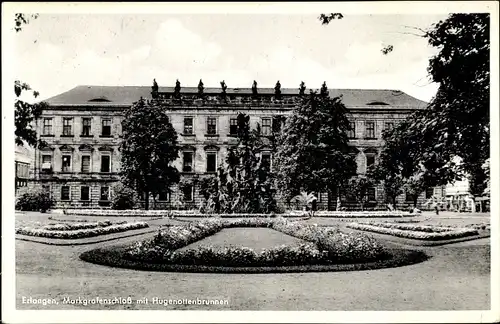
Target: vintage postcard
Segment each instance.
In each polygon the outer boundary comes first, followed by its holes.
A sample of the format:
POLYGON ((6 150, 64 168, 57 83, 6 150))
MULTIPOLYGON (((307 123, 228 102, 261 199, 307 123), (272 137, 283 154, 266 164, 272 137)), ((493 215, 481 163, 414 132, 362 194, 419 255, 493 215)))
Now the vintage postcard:
POLYGON ((392 2, 270 3, 2 3, 2 145, 2 320, 7 323, 250 322, 499 322, 499 296, 498 193, 498 104, 498 2, 392 2))

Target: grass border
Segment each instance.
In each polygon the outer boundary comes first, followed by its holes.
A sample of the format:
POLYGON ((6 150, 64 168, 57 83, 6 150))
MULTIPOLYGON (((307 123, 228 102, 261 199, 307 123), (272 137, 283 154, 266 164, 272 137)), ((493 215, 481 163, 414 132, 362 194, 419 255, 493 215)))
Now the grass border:
POLYGON ((134 260, 126 259, 124 256, 127 246, 117 246, 93 249, 80 254, 79 258, 84 261, 95 264, 113 267, 160 272, 210 273, 288 273, 321 272, 356 271, 371 270, 398 267, 419 263, 427 260, 431 257, 422 251, 397 248, 388 248, 391 258, 386 258, 375 261, 363 263, 351 263, 327 265, 313 265, 262 267, 233 267, 217 266, 195 265, 178 265, 151 263, 141 262, 134 260))

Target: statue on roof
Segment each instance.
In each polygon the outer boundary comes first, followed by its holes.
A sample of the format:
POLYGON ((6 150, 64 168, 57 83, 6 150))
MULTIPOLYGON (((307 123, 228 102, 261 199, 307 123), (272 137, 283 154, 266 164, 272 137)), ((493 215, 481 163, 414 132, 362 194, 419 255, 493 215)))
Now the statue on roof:
POLYGON ((159 97, 158 96, 158 92, 159 88, 157 83, 155 79, 153 79, 152 93, 152 97, 155 98, 159 97))
POLYGON ((258 92, 257 87, 257 83, 254 79, 252 87, 252 93, 254 97, 257 96, 258 92))
POLYGON ((179 80, 177 79, 176 81, 176 85, 174 89, 174 98, 179 99, 180 99, 180 95, 181 87, 179 80))
POLYGON ((198 86, 198 97, 201 98, 204 96, 204 85, 202 81, 202 79, 200 79, 198 86))
POLYGON ((328 89, 326 83, 326 81, 325 81, 322 86, 320 91, 320 95, 327 97, 329 93, 328 94, 328 89))
POLYGON ((301 96, 305 94, 306 87, 304 81, 301 81, 299 89, 299 95, 301 96))
POLYGON ((277 99, 281 99, 281 85, 279 79, 276 84, 274 89, 275 91, 275 98, 277 99))
POLYGON ((222 91, 222 95, 223 94, 225 95, 226 94, 227 86, 224 80, 221 82, 220 82, 222 91))

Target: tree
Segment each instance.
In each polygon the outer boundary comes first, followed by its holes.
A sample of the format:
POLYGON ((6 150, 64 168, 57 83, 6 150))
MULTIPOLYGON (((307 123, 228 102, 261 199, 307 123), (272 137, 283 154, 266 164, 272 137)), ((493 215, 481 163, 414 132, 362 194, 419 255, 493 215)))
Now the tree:
POLYGON ((353 197, 360 205, 362 211, 364 210, 364 206, 368 201, 368 190, 373 187, 373 182, 366 176, 362 175, 358 175, 349 179, 347 186, 347 191, 346 189, 347 194, 353 197))
POLYGON ((425 33, 430 45, 438 48, 439 52, 430 59, 428 70, 434 82, 439 82, 438 92, 426 109, 418 111, 410 118, 402 123, 386 140, 387 159, 403 167, 399 168, 403 177, 409 179, 415 172, 422 172, 422 180, 428 186, 443 185, 466 175, 469 177, 472 194, 479 195, 484 189, 485 174, 482 166, 489 157, 489 82, 489 14, 452 14, 445 20, 435 24, 431 30, 425 33), (457 158, 461 160, 460 164, 456 162, 457 158))
POLYGON ((481 167, 490 156, 490 127, 489 123, 490 85, 490 43, 489 39, 490 27, 490 19, 489 14, 451 14, 447 19, 436 24, 427 34, 429 44, 441 50, 429 62, 428 70, 434 82, 439 83, 438 93, 432 101, 426 114, 424 114, 422 123, 429 124, 436 124, 436 128, 443 131, 436 134, 434 144, 445 143, 447 149, 453 156, 459 156, 462 160, 461 167, 472 179, 472 189, 484 181, 484 173, 481 167))
POLYGON ((267 213, 276 211, 276 205, 273 174, 268 166, 264 162, 261 156, 263 143, 259 126, 255 129, 250 129, 249 116, 244 114, 239 114, 237 119, 238 125, 238 144, 229 148, 224 166, 219 167, 217 175, 201 181, 200 192, 204 198, 206 210, 225 213, 241 212, 246 213, 267 213))
MULTIPOLYGON (((26 83, 16 80, 14 86, 15 93, 16 97, 14 105, 15 107, 15 145, 24 146, 24 142, 33 147, 42 147, 46 144, 45 141, 37 139, 37 136, 34 123, 41 116, 42 112, 48 105, 44 102, 32 104, 20 99, 21 96, 24 91, 31 91, 31 93, 35 99, 39 96, 39 92, 31 89, 31 87, 26 83)), ((29 23, 30 19, 34 19, 38 18, 38 14, 27 15, 18 12, 15 16, 15 31, 18 32, 22 31, 23 26, 29 23)))
POLYGON ((321 14, 318 18, 322 23, 324 25, 328 25, 331 21, 336 19, 339 20, 343 18, 344 16, 340 13, 332 13, 328 14, 321 14))
POLYGON ((405 181, 404 187, 406 192, 406 194, 411 196, 413 200, 413 207, 415 208, 417 204, 418 200, 418 198, 422 192, 424 192, 427 187, 428 187, 425 182, 425 181, 421 175, 417 174, 416 174, 405 181))
POLYGON ((15 16, 14 20, 15 22, 15 28, 14 28, 16 32, 20 32, 22 30, 23 26, 29 24, 31 18, 32 19, 37 19, 39 15, 40 14, 34 14, 28 15, 21 13, 16 13, 15 16))
POLYGON ((142 97, 141 99, 124 112, 123 129, 123 139, 120 147, 122 164, 121 175, 125 185, 135 189, 139 193, 145 193, 145 209, 149 209, 149 197, 151 192, 155 196, 163 191, 171 192, 170 187, 178 182, 180 177, 178 170, 170 164, 178 158, 179 150, 176 133, 164 108, 154 101, 148 105, 142 97))
POLYGON ((274 161, 276 168, 277 186, 282 192, 282 196, 289 200, 302 191, 311 192, 329 191, 333 193, 352 176, 356 174, 356 164, 353 157, 349 154, 347 131, 350 126, 346 116, 347 110, 338 97, 332 98, 318 95, 315 91, 309 95, 301 98, 299 103, 287 120, 278 141, 276 157, 274 161))
POLYGON ((34 122, 41 116, 43 110, 48 107, 47 103, 43 102, 32 104, 20 99, 19 98, 23 91, 32 91, 33 96, 36 98, 39 94, 37 91, 33 91, 28 84, 15 80, 15 91, 16 97, 14 105, 15 107, 15 145, 23 146, 25 142, 31 146, 38 147, 45 145, 44 141, 37 139, 36 129, 34 128, 35 124, 34 122))
POLYGON ((128 187, 121 183, 117 183, 113 188, 112 193, 113 191, 112 200, 112 208, 118 210, 122 210, 131 209, 135 206, 137 199, 137 194, 132 188, 128 187))

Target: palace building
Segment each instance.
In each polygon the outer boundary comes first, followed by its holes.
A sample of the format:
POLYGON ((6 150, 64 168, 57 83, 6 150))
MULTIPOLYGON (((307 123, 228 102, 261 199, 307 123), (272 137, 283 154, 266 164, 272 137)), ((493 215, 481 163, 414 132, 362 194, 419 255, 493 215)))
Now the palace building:
MULTIPOLYGON (((178 158, 174 163, 184 177, 194 178, 214 172, 225 160, 228 145, 236 143, 236 118, 238 113, 244 113, 250 116, 251 126, 255 127, 259 122, 264 136, 271 133, 274 116, 291 114, 299 96, 299 89, 281 89, 281 95, 276 96, 273 88, 259 88, 257 97, 250 88, 227 88, 225 98, 221 99, 221 88, 205 88, 203 99, 199 99, 197 87, 182 87, 179 94, 173 87, 157 87, 156 82, 154 87, 142 86, 80 86, 46 100, 49 105, 37 122, 37 134, 49 144, 46 148, 34 151, 33 182, 45 187, 57 201, 56 208, 104 208, 110 205, 110 192, 113 185, 119 180, 120 160, 121 123, 124 110, 141 98, 159 101, 169 113, 173 126, 177 132, 181 150, 178 158)), ((397 90, 329 89, 330 97, 342 96, 342 101, 349 110, 349 117, 353 130, 348 134, 355 153, 359 174, 366 172, 366 168, 375 163, 382 145, 381 136, 383 130, 392 127, 417 109, 424 109, 428 104, 397 90)), ((185 207, 196 208, 201 200, 198 190, 194 184, 183 194, 185 207)), ((181 196, 175 188, 172 194, 158 197, 156 207, 163 208, 173 205, 181 196)), ((337 199, 325 193, 318 193, 318 208, 335 209, 337 199)), ((382 187, 370 189, 369 198, 373 206, 382 205, 385 198, 382 187)), ((412 205, 414 197, 403 195, 397 200, 402 204, 412 205)), ((262 158, 268 159, 272 166, 272 151, 263 151, 262 158)), ((422 201, 434 193, 429 191, 418 198, 422 201)))

